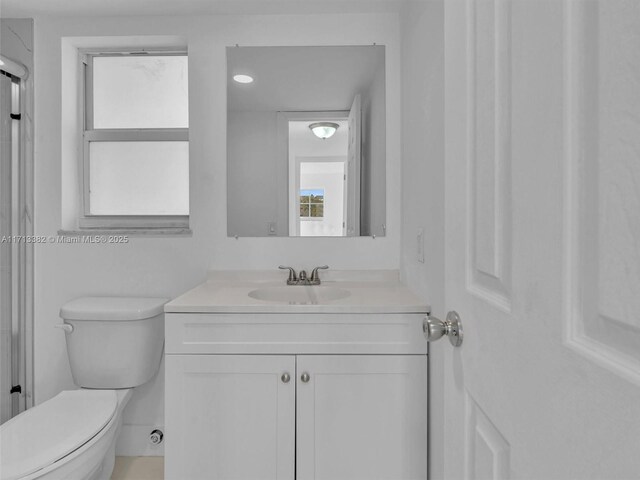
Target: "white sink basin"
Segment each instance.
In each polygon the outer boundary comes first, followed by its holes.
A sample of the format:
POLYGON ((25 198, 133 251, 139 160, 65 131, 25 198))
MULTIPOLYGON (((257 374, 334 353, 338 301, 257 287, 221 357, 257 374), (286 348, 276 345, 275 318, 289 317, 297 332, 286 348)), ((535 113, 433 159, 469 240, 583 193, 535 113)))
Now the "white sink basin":
POLYGON ((282 303, 295 304, 322 304, 341 299, 346 298, 351 294, 348 290, 336 287, 314 286, 280 286, 276 287, 267 287, 249 291, 248 296, 257 300, 282 303))

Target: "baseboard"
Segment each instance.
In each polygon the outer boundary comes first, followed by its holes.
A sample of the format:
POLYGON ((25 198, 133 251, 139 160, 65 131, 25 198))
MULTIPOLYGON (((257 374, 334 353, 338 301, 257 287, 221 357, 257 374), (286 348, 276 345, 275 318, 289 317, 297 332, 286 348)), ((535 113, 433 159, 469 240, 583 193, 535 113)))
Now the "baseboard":
POLYGON ((116 456, 164 456, 164 441, 158 445, 152 445, 149 440, 150 433, 155 429, 163 430, 163 426, 151 425, 122 425, 120 433, 116 443, 116 456))

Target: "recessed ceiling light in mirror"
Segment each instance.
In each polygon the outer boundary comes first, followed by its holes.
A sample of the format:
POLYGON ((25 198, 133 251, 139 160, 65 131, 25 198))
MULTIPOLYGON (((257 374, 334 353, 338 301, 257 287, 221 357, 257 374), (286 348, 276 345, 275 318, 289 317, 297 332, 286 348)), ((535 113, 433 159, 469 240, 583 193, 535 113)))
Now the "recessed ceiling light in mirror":
POLYGON ((234 81, 238 83, 244 84, 248 84, 254 82, 254 78, 248 75, 244 74, 237 74, 233 76, 234 81))

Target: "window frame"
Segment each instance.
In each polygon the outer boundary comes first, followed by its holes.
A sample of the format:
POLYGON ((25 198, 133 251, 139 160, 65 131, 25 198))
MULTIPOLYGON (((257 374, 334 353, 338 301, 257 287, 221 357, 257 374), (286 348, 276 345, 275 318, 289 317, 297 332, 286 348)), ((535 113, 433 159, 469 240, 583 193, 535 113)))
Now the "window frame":
POLYGON ((159 230, 168 231, 175 230, 180 233, 189 228, 189 214, 185 215, 106 215, 92 214, 90 208, 90 143, 96 141, 109 142, 140 141, 189 141, 189 128, 143 128, 93 129, 93 60, 97 57, 162 56, 188 56, 187 49, 147 48, 120 48, 116 49, 79 49, 79 59, 81 84, 79 105, 82 130, 80 151, 81 155, 80 164, 81 194, 80 211, 78 225, 80 229, 121 230, 125 229, 154 231, 159 230))
MULTIPOLYGON (((322 205, 323 216, 303 216, 299 213, 299 217, 300 221, 324 221, 325 193, 325 188, 307 188, 303 189, 300 189, 300 193, 299 197, 303 197, 302 192, 305 191, 321 190, 323 192, 322 196, 323 200, 322 203, 313 203, 310 201, 306 203, 299 202, 300 208, 304 205, 309 205, 309 214, 311 214, 311 205, 322 205)), ((310 197, 312 195, 307 195, 310 197)))

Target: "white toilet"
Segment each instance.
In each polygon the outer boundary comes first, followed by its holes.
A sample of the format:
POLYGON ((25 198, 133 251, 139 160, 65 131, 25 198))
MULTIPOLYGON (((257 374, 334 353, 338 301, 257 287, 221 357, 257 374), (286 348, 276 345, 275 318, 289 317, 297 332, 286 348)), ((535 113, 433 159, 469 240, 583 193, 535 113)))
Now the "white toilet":
POLYGON ((164 339, 164 320, 163 307, 167 300, 159 298, 101 297, 87 297, 74 300, 62 306, 60 314, 65 323, 57 326, 65 330, 68 356, 74 381, 81 389, 62 392, 55 397, 17 416, 0 426, 0 480, 29 479, 109 480, 115 460, 115 442, 122 423, 122 412, 131 396, 133 388, 149 381, 157 372, 161 361, 164 339))

